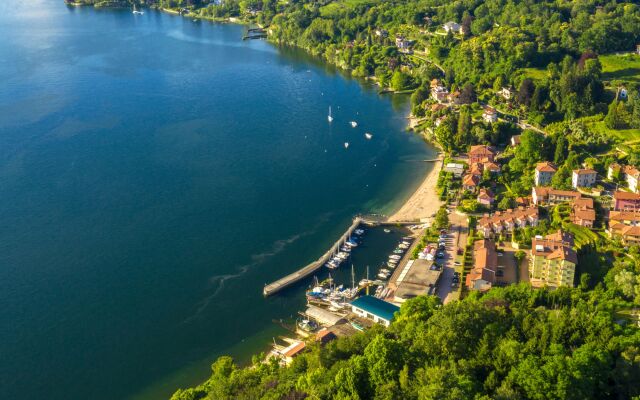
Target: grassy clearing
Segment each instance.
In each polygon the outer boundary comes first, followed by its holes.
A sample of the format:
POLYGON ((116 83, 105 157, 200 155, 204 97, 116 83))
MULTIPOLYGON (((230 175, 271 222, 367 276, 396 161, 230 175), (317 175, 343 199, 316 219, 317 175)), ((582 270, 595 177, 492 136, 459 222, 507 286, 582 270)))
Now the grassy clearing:
POLYGON ((602 77, 603 80, 616 80, 624 82, 629 82, 640 83, 640 55, 636 54, 628 54, 620 55, 612 54, 608 55, 600 56, 599 59, 602 65, 603 72, 602 77))
POLYGON ((591 128, 594 132, 601 133, 609 137, 613 137, 625 143, 632 142, 640 141, 640 129, 630 129, 616 130, 610 129, 605 126, 604 121, 598 121, 596 122, 588 123, 589 128, 591 128))
POLYGON ((529 78, 535 81, 535 82, 539 82, 545 80, 547 77, 547 73, 546 69, 532 68, 523 68, 522 71, 525 77, 529 78))
POLYGON ((341 11, 348 9, 353 8, 359 5, 369 5, 376 4, 380 1, 376 0, 338 0, 321 7, 320 10, 321 16, 326 17, 334 16, 341 11))

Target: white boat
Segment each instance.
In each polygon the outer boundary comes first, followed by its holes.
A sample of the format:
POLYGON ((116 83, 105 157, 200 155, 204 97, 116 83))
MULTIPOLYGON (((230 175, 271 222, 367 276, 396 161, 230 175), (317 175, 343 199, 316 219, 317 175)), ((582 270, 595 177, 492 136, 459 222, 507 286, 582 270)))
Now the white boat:
POLYGON ((400 260, 401 258, 401 256, 397 255, 391 255, 390 254, 389 259, 396 260, 400 260))
POLYGON ((327 118, 328 120, 328 122, 332 122, 334 118, 332 116, 331 110, 331 106, 329 106, 329 113, 327 118))
POLYGON ((365 133, 365 135, 366 139, 370 140, 373 136, 373 135, 369 133, 365 133))
POLYGON ((358 125, 356 121, 350 121, 350 126, 351 124, 352 128, 356 128, 358 125))
POLYGON ((387 262, 387 266, 390 268, 395 268, 397 265, 397 263, 394 263, 390 261, 394 261, 396 260, 391 260, 387 262))
POLYGON ((386 228, 384 230, 385 233, 389 233, 392 231, 386 228))
POLYGON ((143 11, 139 11, 137 10, 135 4, 133 8, 132 14, 137 15, 143 15, 144 13, 143 11))
POLYGON ((387 269, 384 269, 384 268, 379 271, 380 272, 387 274, 391 272, 387 269))
POLYGON ((387 279, 389 276, 389 274, 379 273, 377 276, 382 279, 387 279))
POLYGON ((346 141, 344 144, 345 149, 348 149, 349 145, 348 141, 347 143, 346 141))

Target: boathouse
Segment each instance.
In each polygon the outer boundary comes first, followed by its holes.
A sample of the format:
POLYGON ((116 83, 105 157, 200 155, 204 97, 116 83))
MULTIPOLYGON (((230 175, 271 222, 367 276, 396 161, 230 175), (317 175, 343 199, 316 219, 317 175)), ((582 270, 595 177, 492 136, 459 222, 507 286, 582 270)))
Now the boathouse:
POLYGON ((352 312, 357 315, 388 327, 389 326, 395 312, 399 310, 397 306, 372 296, 362 296, 351 303, 352 312))
POLYGON ((322 325, 329 326, 333 326, 344 320, 341 316, 335 314, 330 311, 313 305, 309 305, 305 313, 307 316, 322 325))

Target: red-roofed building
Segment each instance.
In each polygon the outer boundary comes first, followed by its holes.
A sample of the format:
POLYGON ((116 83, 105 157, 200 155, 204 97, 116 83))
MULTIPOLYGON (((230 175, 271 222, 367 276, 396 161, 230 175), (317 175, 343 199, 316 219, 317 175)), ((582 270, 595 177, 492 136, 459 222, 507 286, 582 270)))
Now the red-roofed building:
POLYGON ((534 204, 539 205, 554 205, 565 202, 573 202, 574 200, 582 197, 581 193, 574 191, 557 190, 549 187, 541 186, 537 186, 532 188, 532 199, 534 204))
POLYGON ((616 191, 613 196, 614 202, 614 210, 640 210, 640 194, 618 191, 616 191))
POLYGON ((575 267, 577 263, 577 255, 573 247, 573 237, 567 233, 560 230, 558 232, 548 235, 544 238, 539 236, 532 240, 532 248, 530 252, 530 266, 529 270, 530 280, 535 284, 548 285, 552 287, 567 286, 573 286, 575 267))
POLYGON ((495 200, 495 198, 491 190, 487 189, 480 189, 477 199, 478 203, 488 207, 492 207, 491 206, 495 200))
POLYGON ((496 161, 495 160, 496 153, 491 147, 484 145, 471 146, 471 147, 468 153, 469 159, 469 164, 478 162, 482 163, 486 160, 492 162, 496 161))
POLYGON ((489 290, 496 281, 496 272, 498 264, 498 259, 495 244, 492 240, 485 239, 474 242, 474 265, 472 270, 466 275, 466 286, 471 290, 480 290, 482 291, 489 290))
POLYGON ((528 226, 537 226, 539 221, 539 213, 536 205, 528 208, 520 207, 514 210, 510 209, 503 212, 497 212, 490 216, 486 214, 478 220, 477 225, 478 230, 487 238, 504 233, 511 233, 514 228, 522 228, 528 226))
POLYGON ((587 197, 583 197, 574 200, 572 206, 571 214, 570 216, 572 223, 589 228, 593 228, 596 218, 596 212, 595 214, 593 199, 587 197))
POLYGON ((477 175, 469 174, 465 174, 462 180, 462 186, 464 190, 471 191, 471 192, 475 191, 479 184, 480 180, 479 176, 477 175))
POLYGON ((608 232, 611 237, 620 237, 625 244, 640 244, 640 211, 610 211, 609 215, 608 228, 609 226, 608 232))
POLYGON ((557 167, 553 163, 549 162, 541 162, 543 163, 538 163, 535 169, 535 173, 534 180, 536 186, 546 186, 550 184, 552 179, 554 175, 557 171, 557 167))
POLYGON ((592 169, 578 169, 573 171, 572 176, 572 188, 585 187, 591 187, 595 184, 597 176, 597 172, 592 169))

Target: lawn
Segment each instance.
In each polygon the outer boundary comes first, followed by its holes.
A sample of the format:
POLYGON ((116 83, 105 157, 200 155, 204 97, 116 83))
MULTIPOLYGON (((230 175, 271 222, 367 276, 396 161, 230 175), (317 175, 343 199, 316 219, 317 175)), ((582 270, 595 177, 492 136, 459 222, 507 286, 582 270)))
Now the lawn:
POLYGON ((605 126, 604 121, 599 121, 595 122, 588 123, 589 128, 591 128, 594 132, 601 133, 607 136, 616 138, 626 143, 640 141, 640 129, 624 129, 620 130, 610 129, 605 126))
POLYGON ((544 81, 547 77, 547 73, 546 69, 532 68, 524 68, 520 70, 523 72, 524 76, 531 79, 536 82, 544 81))
POLYGON ((336 14, 340 11, 345 9, 352 8, 359 5, 375 4, 379 2, 379 0, 339 0, 330 3, 324 6, 320 7, 321 16, 326 17, 332 16, 336 14))
POLYGON ((616 80, 624 82, 629 82, 640 83, 640 55, 636 54, 627 54, 621 55, 612 54, 608 55, 599 56, 603 71, 602 80, 616 80))

